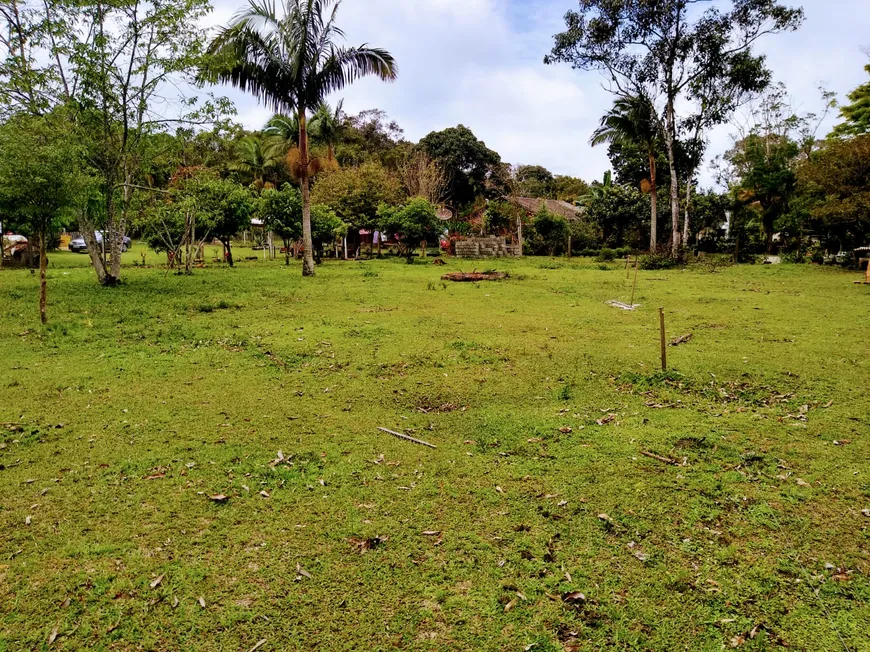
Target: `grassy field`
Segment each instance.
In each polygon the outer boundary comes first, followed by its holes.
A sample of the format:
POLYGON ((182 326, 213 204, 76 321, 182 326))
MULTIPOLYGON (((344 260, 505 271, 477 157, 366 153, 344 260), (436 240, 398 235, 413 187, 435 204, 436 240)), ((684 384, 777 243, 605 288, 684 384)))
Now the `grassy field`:
POLYGON ((38 325, 37 276, 9 269, 0 273, 0 650, 252 650, 343 650, 661 650, 870 649, 870 287, 852 285, 857 275, 812 266, 780 265, 639 272, 635 313, 610 308, 607 299, 629 300, 630 285, 622 264, 542 259, 407 266, 403 261, 326 262, 315 279, 301 279, 298 263, 243 261, 234 270, 216 265, 184 278, 155 267, 128 267, 122 287, 99 289, 85 255, 56 254, 49 270, 49 327, 38 325), (665 307, 669 338, 692 333, 692 341, 669 349, 670 371, 659 371, 658 306, 665 307), (508 281, 474 284, 443 283, 442 272, 506 269, 508 281), (378 431, 380 425, 436 444, 428 449, 378 431))

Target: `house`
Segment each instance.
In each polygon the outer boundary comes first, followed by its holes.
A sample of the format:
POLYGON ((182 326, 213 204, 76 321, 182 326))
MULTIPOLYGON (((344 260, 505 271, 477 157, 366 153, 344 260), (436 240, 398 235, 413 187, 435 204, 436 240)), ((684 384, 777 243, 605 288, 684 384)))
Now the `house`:
POLYGON ((551 199, 547 199, 513 196, 509 196, 504 198, 510 203, 521 208, 531 216, 537 214, 543 204, 549 212, 562 217, 569 221, 574 221, 582 218, 584 209, 564 201, 551 199))

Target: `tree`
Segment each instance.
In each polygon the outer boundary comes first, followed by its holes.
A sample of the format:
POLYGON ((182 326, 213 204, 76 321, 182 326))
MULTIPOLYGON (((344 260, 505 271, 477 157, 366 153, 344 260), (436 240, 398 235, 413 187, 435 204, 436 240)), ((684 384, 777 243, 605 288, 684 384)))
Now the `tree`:
POLYGON ((423 197, 435 205, 441 204, 446 200, 449 187, 449 177, 441 165, 423 152, 411 150, 398 165, 397 173, 408 196, 416 196, 423 197))
POLYGON ((516 193, 522 196, 536 198, 555 198, 554 193, 555 179, 551 172, 542 166, 538 165, 519 165, 515 171, 516 185, 516 193))
POLYGON ((331 162, 335 161, 334 148, 341 139, 344 128, 343 100, 338 102, 334 112, 326 102, 321 103, 317 108, 312 118, 311 125, 311 135, 313 140, 327 146, 327 161, 331 162))
POLYGON ((568 222, 561 216, 554 214, 547 210, 546 206, 542 203, 541 207, 537 213, 534 220, 533 226, 536 233, 543 241, 548 250, 550 256, 554 256, 557 248, 566 242, 569 232, 568 222))
POLYGON ((70 135, 62 115, 51 115, 44 117, 18 116, 0 127, 0 190, 0 214, 17 223, 30 238, 38 240, 39 252, 40 286, 39 307, 41 323, 47 323, 47 250, 49 240, 65 222, 74 219, 76 209, 84 200, 89 179, 80 171, 85 167, 81 145, 70 135))
POLYGON ((487 179, 501 162, 500 156, 475 137, 471 130, 461 124, 456 127, 448 128, 438 132, 431 132, 418 142, 418 149, 437 161, 444 169, 450 179, 449 198, 456 207, 466 206, 472 203, 476 197, 485 193, 487 179))
POLYGON ((443 225, 436 215, 435 207, 427 200, 421 197, 414 197, 402 206, 390 206, 384 203, 379 208, 379 228, 384 233, 396 235, 405 251, 409 264, 412 259, 412 254, 417 245, 424 247, 426 243, 436 241, 444 229, 443 225))
POLYGON ((282 239, 285 249, 285 264, 289 266, 291 245, 301 237, 302 213, 301 193, 294 186, 285 183, 280 190, 272 188, 264 189, 260 195, 257 207, 257 213, 266 227, 275 233, 282 239))
POLYGON ((372 228, 377 220, 378 208, 381 203, 397 204, 404 198, 399 181, 391 172, 377 162, 372 161, 356 167, 345 167, 321 176, 314 185, 311 195, 313 203, 321 204, 330 207, 342 221, 356 228, 372 228))
POLYGON ((226 260, 231 268, 234 264, 230 240, 242 230, 250 226, 250 218, 255 206, 248 190, 229 180, 224 180, 210 174, 200 174, 185 185, 185 190, 192 195, 199 219, 224 246, 226 260))
POLYGON ((806 163, 800 166, 798 173, 799 188, 811 201, 809 210, 812 217, 818 221, 820 229, 831 240, 837 241, 839 250, 846 246, 858 246, 867 244, 870 237, 870 133, 847 139, 834 141, 812 155, 806 163))
POLYGON ((575 177, 560 175, 556 175, 553 182, 555 198, 558 200, 566 201, 570 203, 574 203, 589 190, 589 184, 583 180, 575 177))
POLYGON ((333 242, 338 238, 344 237, 347 233, 349 225, 340 219, 337 215, 330 207, 320 204, 316 204, 312 206, 311 214, 312 220, 312 237, 317 251, 321 251, 323 242, 328 241, 333 242))
POLYGON ((658 246, 656 225, 657 217, 656 159, 661 141, 661 130, 654 106, 645 94, 618 98, 610 111, 601 118, 600 125, 593 134, 590 143, 594 146, 605 143, 633 146, 640 148, 647 155, 649 175, 648 188, 651 202, 650 235, 650 251, 655 252, 658 246))
POLYGON ((352 116, 345 116, 340 139, 335 148, 335 154, 338 161, 342 166, 359 165, 366 162, 375 161, 387 167, 393 167, 406 156, 410 144, 403 140, 403 131, 395 120, 390 120, 385 111, 377 109, 369 109, 352 116))
POLYGON ((600 227, 604 245, 622 246, 626 244, 633 246, 642 246, 646 236, 646 218, 650 213, 648 199, 639 189, 616 184, 597 188, 593 185, 593 191, 584 201, 586 219, 600 227))
POLYGON ((209 46, 209 50, 217 59, 205 68, 208 78, 228 83, 252 93, 277 111, 296 112, 299 122, 299 157, 297 170, 302 192, 304 258, 302 276, 311 276, 315 274, 311 225, 311 205, 309 189, 311 166, 307 125, 307 112, 316 110, 330 92, 340 90, 360 77, 374 74, 383 80, 396 79, 397 68, 392 57, 386 50, 364 46, 348 47, 337 45, 336 40, 344 35, 334 22, 341 0, 285 0, 282 16, 276 13, 275 4, 268 0, 251 0, 249 7, 237 13, 228 26, 222 29, 209 46))
POLYGON ((657 104, 664 128, 664 143, 670 169, 670 196, 672 225, 672 253, 677 256, 680 246, 680 203, 676 153, 680 122, 677 111, 679 99, 687 99, 690 106, 703 97, 704 127, 724 122, 747 93, 758 93, 769 84, 770 76, 763 57, 754 55, 752 49, 756 41, 764 35, 797 29, 803 18, 803 10, 787 8, 774 0, 732 0, 730 12, 712 7, 701 13, 694 11, 697 0, 623 0, 579 0, 579 9, 565 14, 566 31, 556 35, 552 53, 543 59, 545 63, 567 62, 577 69, 603 71, 615 93, 624 96, 644 94, 657 104))
MULTIPOLYGON (((847 95, 851 103, 841 107, 840 112, 843 122, 835 126, 831 134, 832 137, 846 137, 870 133, 870 82, 861 85, 847 95)), ((870 63, 863 68, 870 75, 870 63)))
POLYGON ((241 139, 236 146, 234 162, 229 165, 230 169, 242 172, 247 180, 251 181, 258 190, 266 187, 267 180, 282 163, 281 143, 256 135, 248 135, 241 139))

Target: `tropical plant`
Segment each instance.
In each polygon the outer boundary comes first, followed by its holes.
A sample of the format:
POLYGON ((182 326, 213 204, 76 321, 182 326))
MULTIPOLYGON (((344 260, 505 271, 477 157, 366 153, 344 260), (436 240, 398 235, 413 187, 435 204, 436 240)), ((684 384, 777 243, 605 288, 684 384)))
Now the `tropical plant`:
POLYGON ((364 46, 346 47, 335 42, 345 35, 334 22, 341 0, 284 0, 279 15, 275 3, 268 0, 251 0, 248 7, 236 14, 227 27, 221 29, 209 46, 209 52, 215 57, 204 70, 206 78, 227 83, 250 92, 277 111, 296 111, 299 121, 299 159, 292 173, 299 178, 302 192, 304 257, 302 276, 314 275, 314 267, 309 186, 312 160, 309 156, 308 111, 315 111, 329 93, 339 90, 363 76, 375 75, 384 80, 396 79, 397 68, 393 58, 386 50, 364 46))
POLYGON ((589 144, 595 146, 605 143, 637 146, 643 149, 649 159, 649 192, 651 200, 650 241, 650 250, 655 251, 657 247, 657 207, 656 160, 661 144, 661 129, 656 111, 651 101, 644 93, 635 95, 620 97, 615 101, 613 107, 601 118, 600 125, 593 134, 589 144))
POLYGON ((569 227, 567 222, 563 217, 554 214, 547 210, 546 206, 542 203, 541 207, 535 217, 533 226, 535 230, 547 247, 550 256, 554 255, 557 248, 565 242, 569 234, 569 227))
POLYGON ((312 139, 317 142, 327 147, 327 161, 331 162, 335 161, 334 147, 340 140, 344 127, 345 117, 343 111, 343 100, 339 100, 334 112, 326 102, 322 102, 317 108, 312 118, 310 130, 312 139))
POLYGON ((301 237, 302 212, 301 195, 300 191, 291 185, 285 183, 279 190, 272 188, 263 190, 259 198, 257 212, 267 228, 275 233, 283 240, 285 248, 285 264, 289 266, 291 245, 301 237))
POLYGON ((239 141, 235 150, 235 160, 229 164, 229 168, 243 173, 248 180, 259 190, 267 186, 267 179, 281 163, 283 158, 280 149, 280 143, 255 135, 248 135, 239 141))
POLYGON ((391 206, 384 203, 379 208, 379 229, 384 233, 397 235, 409 262, 411 262, 412 252, 418 244, 423 247, 426 242, 436 242, 445 225, 437 217, 435 208, 427 199, 420 197, 413 197, 403 206, 391 206))

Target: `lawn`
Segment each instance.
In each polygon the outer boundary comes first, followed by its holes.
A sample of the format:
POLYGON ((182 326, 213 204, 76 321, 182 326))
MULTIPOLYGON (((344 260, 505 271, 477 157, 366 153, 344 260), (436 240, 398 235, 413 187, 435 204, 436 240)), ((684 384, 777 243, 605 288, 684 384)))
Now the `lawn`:
POLYGON ((216 265, 188 276, 167 275, 154 253, 143 268, 138 251, 127 253, 122 287, 99 289, 85 255, 55 254, 49 272, 49 326, 39 327, 36 276, 21 270, 0 271, 0 650, 252 650, 351 650, 596 650, 604 648, 656 650, 870 649, 870 321, 870 287, 852 284, 857 275, 813 266, 785 265, 639 272, 634 313, 608 307, 606 299, 628 300, 632 288, 622 264, 547 258, 406 265, 400 260, 324 263, 315 279, 301 279, 298 262, 244 260, 233 269, 216 265), (441 282, 441 273, 475 268, 508 270, 509 280, 477 284, 441 282), (691 341, 669 349, 669 372, 660 370, 658 306, 665 307, 669 338, 692 333, 691 341), (434 450, 380 432, 379 425, 433 443, 434 450))

